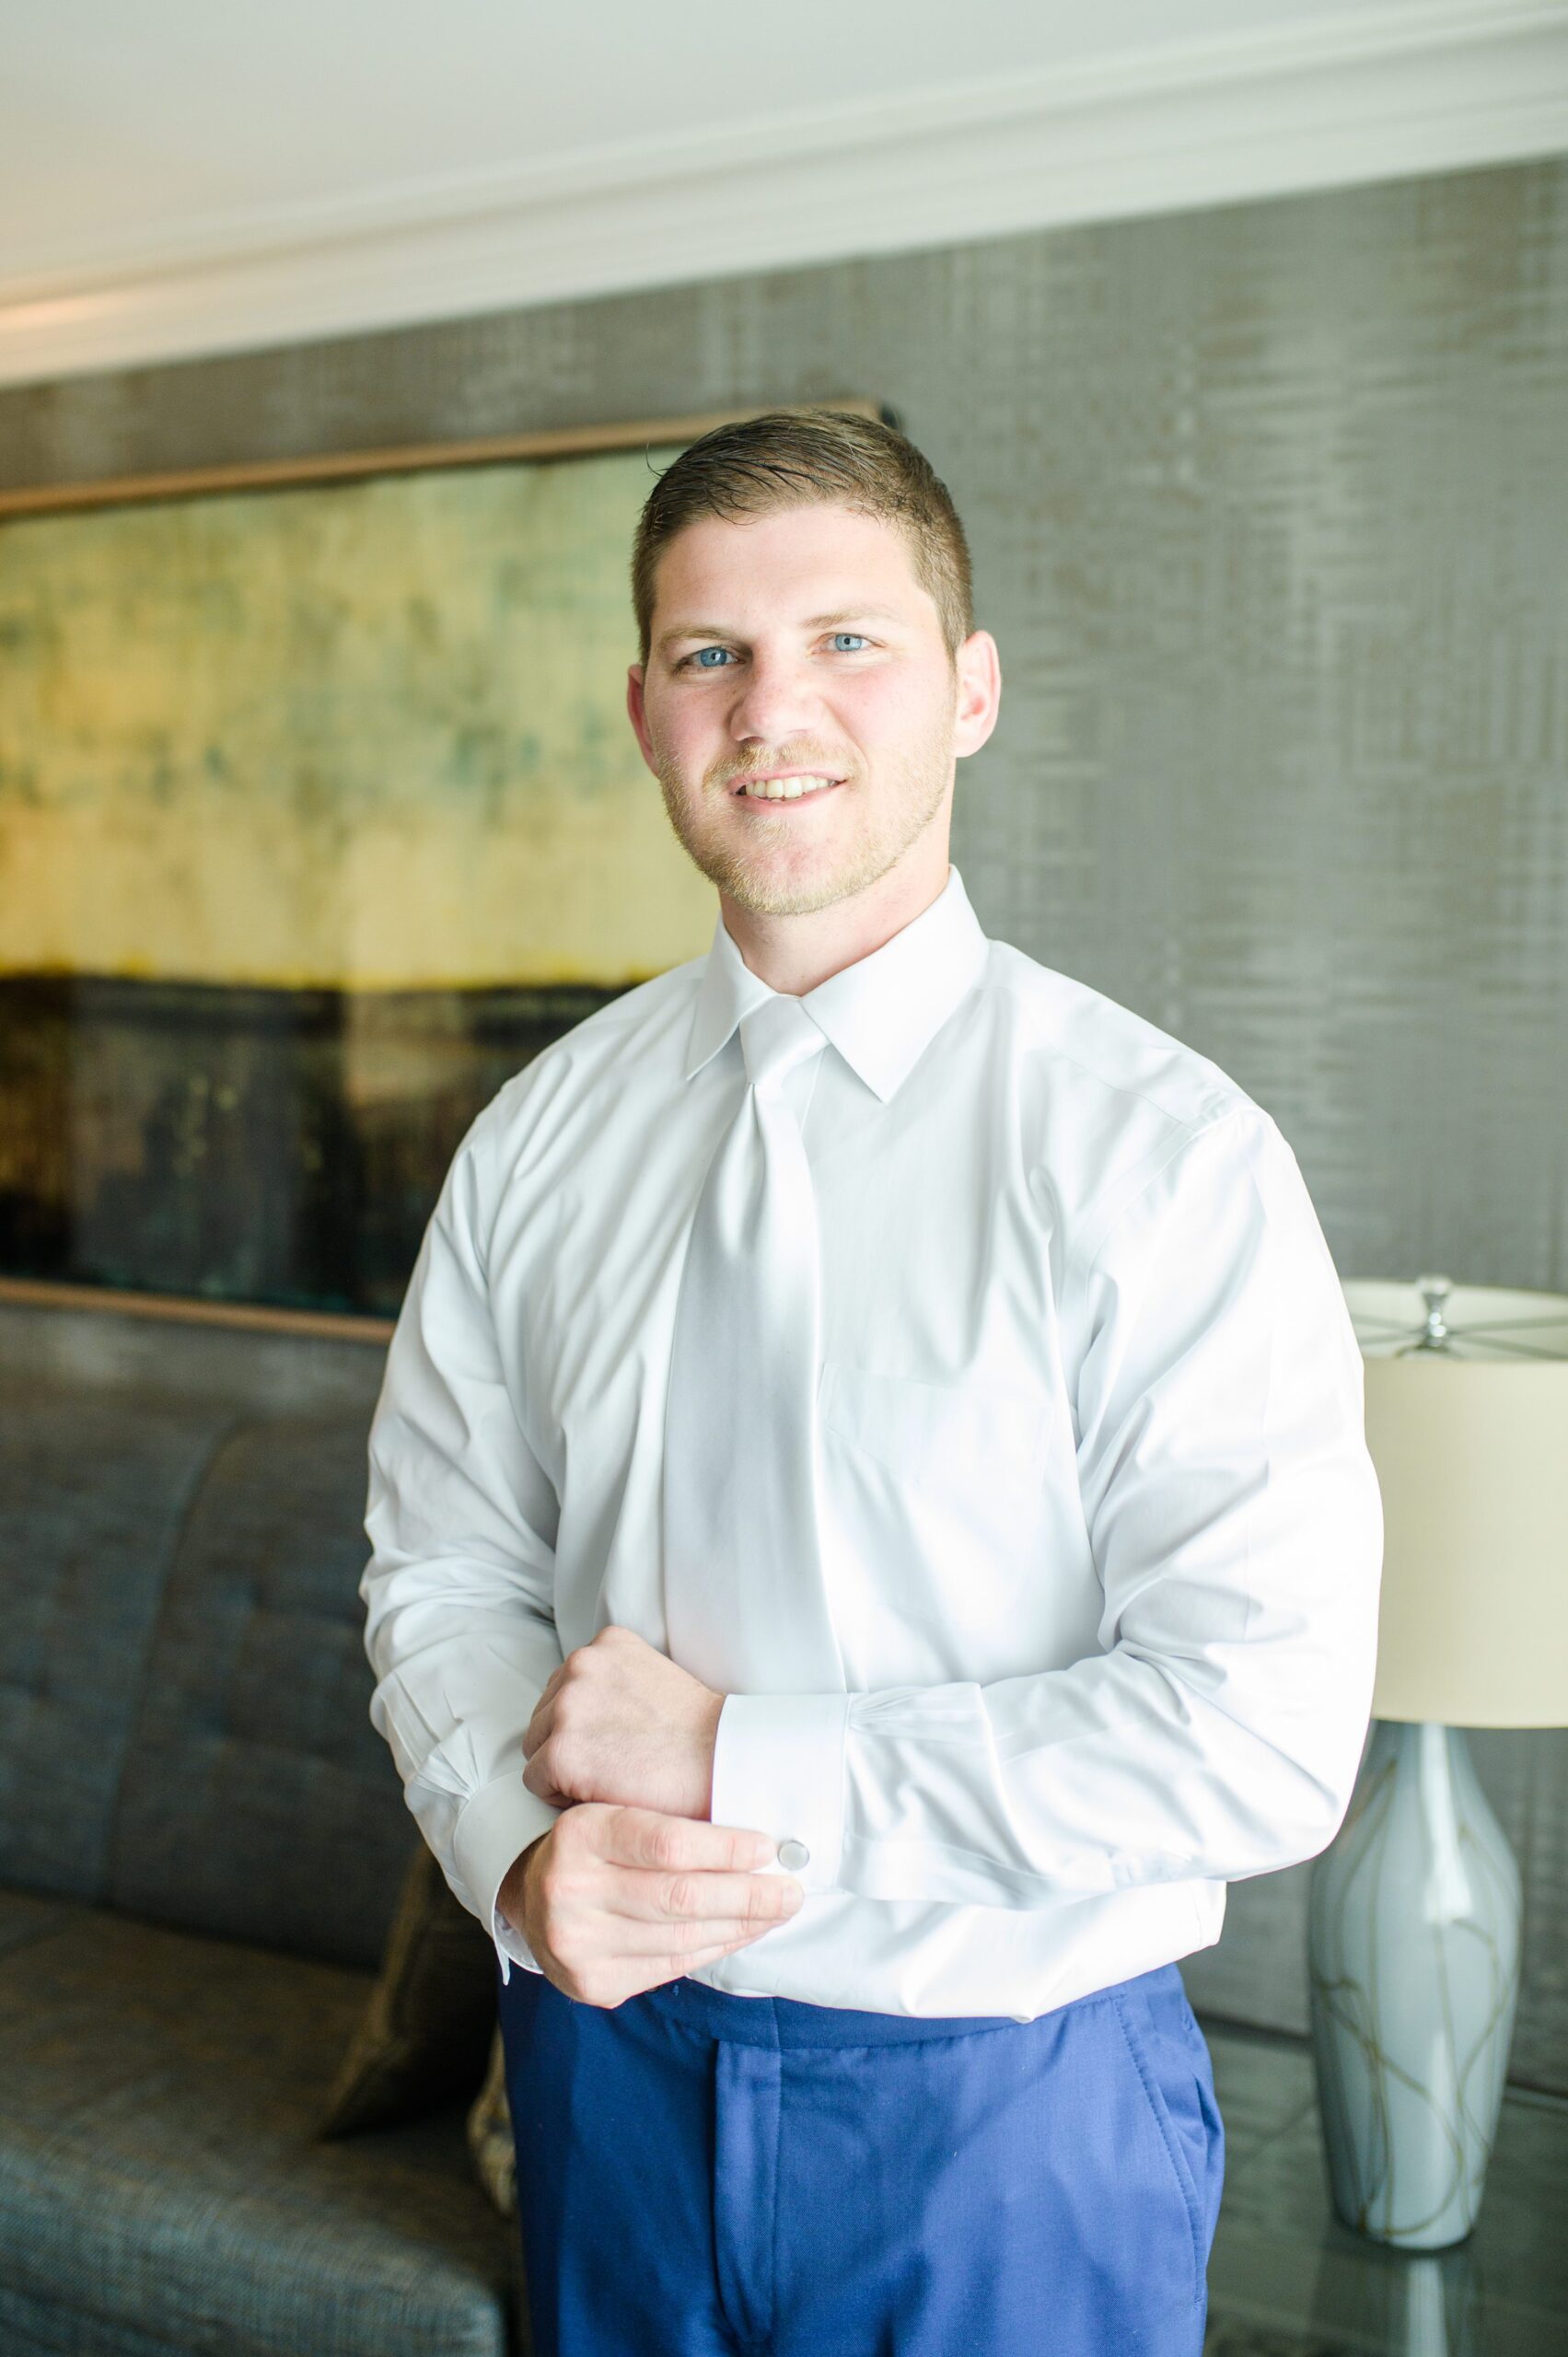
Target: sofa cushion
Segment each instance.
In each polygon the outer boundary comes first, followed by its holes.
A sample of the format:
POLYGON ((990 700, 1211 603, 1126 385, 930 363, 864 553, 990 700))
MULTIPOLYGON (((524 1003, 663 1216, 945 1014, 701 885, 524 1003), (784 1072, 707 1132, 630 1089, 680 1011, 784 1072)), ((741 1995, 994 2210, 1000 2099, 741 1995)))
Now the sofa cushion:
POLYGON ((11 1949, 29 1945, 77 1921, 84 1911, 79 1902, 50 1898, 0 1886, 0 1957, 11 1949))
POLYGON ((108 1906, 140 1917, 365 1968, 379 1963, 412 1831, 392 1757, 367 1718, 374 1677, 364 1649, 366 1441, 386 1354, 383 1341, 0 1301, 0 1884, 108 1906))
MULTIPOLYGON (((87 1900, 102 1900, 118 1786, 167 1569, 185 1510, 234 1411, 217 1403, 107 1391, 29 1362, 0 1352, 0 1880, 87 1900)), ((0 1341, 17 1341, 15 1328, 0 1318, 0 1341)))
POLYGON ((182 2357, 182 2353, 165 2339, 147 2336, 120 2323, 110 2327, 69 2306, 36 2300, 0 2282, 0 2348, 7 2357, 182 2357))
POLYGON ((248 1416, 217 1446, 186 1515, 143 1674, 141 1702, 125 1752, 104 1902, 129 1914, 372 1969, 381 1957, 412 1832, 392 1755, 368 1718, 375 1677, 366 1653, 358 1584, 369 1549, 363 1527, 370 1402, 248 1416))
POLYGON ((516 2238, 474 2182, 460 2103, 419 2122, 338 2143, 313 2141, 323 2094, 369 1991, 366 1974, 75 1907, 62 1924, 0 1953, 0 2282, 13 2305, 16 2343, 136 2356, 159 2347, 226 2357, 504 2357, 517 2328, 516 2238), (51 2342, 54 2324, 78 2337, 51 2342))

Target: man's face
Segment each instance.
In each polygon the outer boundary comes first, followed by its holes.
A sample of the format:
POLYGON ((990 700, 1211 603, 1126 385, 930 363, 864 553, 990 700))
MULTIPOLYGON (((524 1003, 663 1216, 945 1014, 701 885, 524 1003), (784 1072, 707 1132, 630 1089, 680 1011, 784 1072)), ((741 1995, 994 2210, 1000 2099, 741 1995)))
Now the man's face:
POLYGON ((697 866, 739 906, 762 914, 819 911, 870 886, 901 858, 930 858, 936 879, 944 878, 955 758, 983 741, 994 720, 994 646, 981 632, 950 658, 934 600, 914 575, 909 541, 897 527, 835 504, 816 504, 742 521, 703 517, 676 535, 658 561, 648 662, 631 670, 627 704, 647 763, 658 779, 674 830, 697 866), (761 798, 763 782, 787 783, 791 799, 761 798))

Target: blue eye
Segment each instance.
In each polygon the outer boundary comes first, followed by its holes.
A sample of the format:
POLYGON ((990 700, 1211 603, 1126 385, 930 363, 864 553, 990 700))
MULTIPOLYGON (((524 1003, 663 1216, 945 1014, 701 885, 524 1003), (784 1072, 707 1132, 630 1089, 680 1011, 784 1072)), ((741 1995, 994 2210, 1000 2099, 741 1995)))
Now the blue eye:
POLYGON ((728 650, 714 645, 697 650, 691 659, 697 668, 721 668, 728 659, 728 650), (716 659, 710 662, 710 657, 716 659))
POLYGON ((865 645, 868 642, 863 635, 846 632, 833 633, 832 643, 836 649, 842 649, 842 641, 850 640, 854 642, 854 648, 847 651, 865 645))

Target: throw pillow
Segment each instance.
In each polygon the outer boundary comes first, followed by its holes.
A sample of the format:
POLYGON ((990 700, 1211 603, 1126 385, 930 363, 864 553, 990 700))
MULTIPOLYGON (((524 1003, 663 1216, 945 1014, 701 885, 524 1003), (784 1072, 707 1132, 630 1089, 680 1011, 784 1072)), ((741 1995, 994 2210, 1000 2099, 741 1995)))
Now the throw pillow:
POLYGON ((516 2151, 505 2082, 503 2038, 498 2025, 493 2038, 489 2066, 482 2089, 469 2111, 467 2128, 469 2149, 482 2186, 503 2215, 513 2217, 517 2215, 516 2151))
POLYGON ((496 2016, 496 1960, 493 1944, 477 1920, 455 1896, 423 1838, 417 1844, 400 1893, 379 1975, 332 2086, 316 2135, 323 2140, 343 2137, 412 2118, 459 2098, 470 2098, 484 2077, 496 2016))

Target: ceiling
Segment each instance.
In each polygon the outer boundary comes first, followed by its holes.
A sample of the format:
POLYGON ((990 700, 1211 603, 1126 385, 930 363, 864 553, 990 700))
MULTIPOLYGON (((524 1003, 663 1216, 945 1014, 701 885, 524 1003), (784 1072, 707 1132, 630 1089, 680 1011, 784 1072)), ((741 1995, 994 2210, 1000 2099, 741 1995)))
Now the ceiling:
POLYGON ((882 0, 742 8, 587 0, 545 7, 516 0, 0 0, 0 377, 11 381, 726 273, 1568 149, 1568 0, 882 0))

